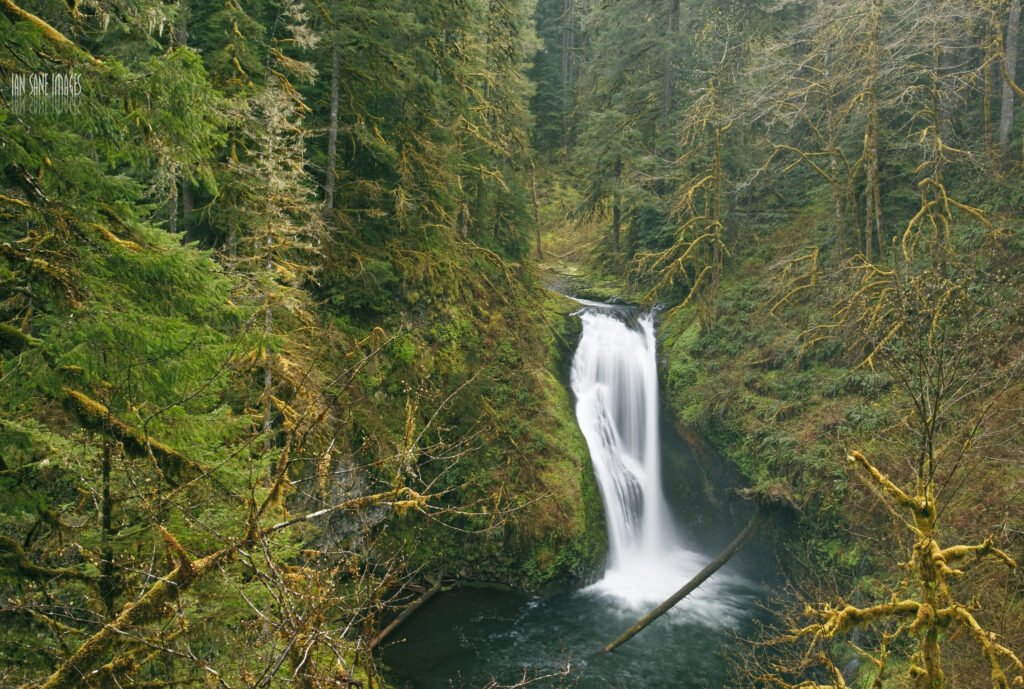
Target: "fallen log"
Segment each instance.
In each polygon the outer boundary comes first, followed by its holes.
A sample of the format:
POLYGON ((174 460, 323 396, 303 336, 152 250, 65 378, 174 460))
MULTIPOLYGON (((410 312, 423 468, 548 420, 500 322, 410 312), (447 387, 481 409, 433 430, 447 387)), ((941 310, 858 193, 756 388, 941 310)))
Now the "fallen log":
POLYGON ((371 651, 377 647, 385 638, 435 595, 442 590, 443 574, 440 574, 431 588, 426 591, 410 605, 403 609, 401 613, 382 630, 377 635, 371 642, 369 647, 371 651))
POLYGON ((637 634, 695 590, 730 560, 733 556, 757 530, 764 519, 765 511, 763 507, 758 507, 748 523, 735 539, 713 560, 709 563, 679 590, 652 610, 613 641, 603 647, 602 653, 610 653, 637 634))

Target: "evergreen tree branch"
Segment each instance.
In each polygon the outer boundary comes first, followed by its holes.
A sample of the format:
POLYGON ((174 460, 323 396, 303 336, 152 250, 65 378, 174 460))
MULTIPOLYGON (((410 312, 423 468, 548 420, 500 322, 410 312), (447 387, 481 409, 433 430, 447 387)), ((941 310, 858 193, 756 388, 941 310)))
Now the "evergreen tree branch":
POLYGON ((0 0, 0 11, 17 20, 30 23, 40 29, 45 37, 52 42, 60 46, 71 49, 82 54, 93 64, 100 64, 99 60, 73 42, 44 20, 20 7, 11 0, 0 0))

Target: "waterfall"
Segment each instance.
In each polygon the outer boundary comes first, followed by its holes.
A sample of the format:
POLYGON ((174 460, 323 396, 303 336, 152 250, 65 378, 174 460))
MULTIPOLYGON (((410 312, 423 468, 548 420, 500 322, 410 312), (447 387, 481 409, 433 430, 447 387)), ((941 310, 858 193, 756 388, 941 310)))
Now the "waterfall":
MULTIPOLYGON (((576 400, 576 416, 589 448, 593 467, 602 495, 608 531, 608 558, 603 578, 585 591, 606 597, 630 609, 644 609, 668 597, 702 567, 709 559, 687 548, 673 524, 662 486, 656 346, 653 314, 638 315, 632 308, 581 301, 582 336, 572 363, 571 384, 576 400)), ((715 582, 710 582, 682 605, 702 617, 728 616, 728 602, 714 597, 715 582)))
POLYGON ((580 314, 583 324, 583 335, 573 361, 572 388, 577 400, 576 415, 590 450, 594 469, 601 487, 609 533, 609 563, 612 568, 621 568, 637 558, 651 559, 678 544, 662 492, 658 427, 658 392, 653 317, 649 314, 631 324, 629 311, 590 306, 580 314))

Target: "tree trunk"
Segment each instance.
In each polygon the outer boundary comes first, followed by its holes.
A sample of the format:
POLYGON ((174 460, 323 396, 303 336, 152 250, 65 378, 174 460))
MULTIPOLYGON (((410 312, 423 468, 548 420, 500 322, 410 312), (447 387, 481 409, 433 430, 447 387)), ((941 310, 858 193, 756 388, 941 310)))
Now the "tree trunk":
POLYGON ((1005 80, 1002 86, 1002 94, 998 142, 999 151, 1004 161, 1008 158, 1010 139, 1014 121, 1014 92, 1009 82, 1015 80, 1021 7, 1021 0, 1011 0, 1004 47, 1005 80))
POLYGON ((536 240, 536 248, 538 260, 543 258, 541 231, 538 197, 537 193, 536 170, 535 162, 531 161, 531 184, 533 213, 535 226, 536 240))
POLYGON ((338 47, 336 37, 334 37, 332 49, 331 86, 327 155, 324 186, 324 214, 329 214, 334 204, 334 197, 336 170, 339 94, 339 79, 340 63, 338 47))
POLYGON ((482 242, 484 238, 485 196, 485 181, 482 164, 477 171, 477 181, 474 207, 472 210, 472 216, 475 220, 475 230, 474 235, 475 239, 478 243, 482 242))
POLYGON ((680 0, 669 0, 669 14, 666 29, 666 38, 665 51, 663 57, 662 82, 662 117, 665 127, 669 127, 674 95, 674 84, 676 75, 673 57, 674 53, 673 49, 680 18, 680 0))
MULTIPOLYGON (((921 595, 921 602, 931 610, 936 611, 950 606, 952 602, 945 581, 945 575, 940 569, 934 556, 934 552, 942 552, 936 541, 936 507, 931 496, 930 479, 925 478, 930 472, 930 459, 919 472, 919 486, 916 497, 925 506, 914 514, 914 524, 921 536, 921 545, 915 549, 916 567, 921 595)), ((925 670, 915 680, 915 689, 944 689, 945 677, 942 667, 939 639, 939 626, 934 616, 923 623, 917 633, 920 640, 921 658, 925 670)))
POLYGON ((112 465, 112 454, 111 441, 104 444, 101 469, 102 489, 101 514, 101 552, 99 593, 105 609, 106 617, 109 621, 114 618, 115 610, 114 606, 116 594, 116 572, 113 561, 113 547, 111 541, 113 536, 112 519, 112 502, 110 488, 110 480, 112 465))
POLYGON ((183 230, 187 232, 190 225, 190 221, 191 215, 194 210, 194 198, 192 188, 192 184, 186 179, 182 179, 181 184, 181 212, 183 223, 183 230))
POLYGON ((830 99, 828 107, 828 136, 830 175, 830 183, 832 190, 834 232, 835 242, 834 256, 838 262, 845 256, 847 248, 847 241, 843 202, 843 186, 840 179, 840 167, 839 152, 838 129, 836 124, 834 99, 830 99))
POLYGON ((572 71, 572 53, 574 46, 574 0, 565 0, 562 18, 563 26, 561 63, 562 101, 563 118, 567 115, 570 109, 571 101, 572 71))
POLYGON ((724 169, 722 163, 722 127, 715 125, 713 129, 713 146, 712 169, 713 184, 710 202, 710 217, 713 223, 715 239, 711 246, 711 258, 707 265, 711 268, 706 287, 702 287, 698 300, 699 315, 704 333, 708 331, 714 326, 717 319, 717 293, 724 261, 722 248, 725 238, 722 208, 722 201, 724 194, 724 169))
POLYGON ((735 553, 750 539, 757 530, 764 518, 764 509, 759 507, 743 530, 737 536, 716 558, 709 563, 679 590, 651 611, 635 624, 613 641, 603 647, 602 652, 607 653, 611 652, 637 634, 695 590, 730 560, 735 553))
POLYGON ((984 62, 983 71, 982 115, 983 139, 988 160, 992 162, 996 160, 992 128, 992 119, 993 85, 999 72, 991 65, 993 46, 994 42, 990 41, 986 48, 983 58, 984 62))
POLYGON ((177 46, 182 47, 187 46, 188 32, 188 19, 190 10, 188 2, 183 1, 179 3, 180 13, 179 11, 178 20, 176 24, 172 35, 177 46))
POLYGON ((867 87, 867 120, 864 139, 864 152, 866 176, 865 203, 864 252, 866 260, 871 261, 873 253, 872 249, 873 235, 878 246, 879 259, 884 258, 885 245, 883 233, 879 165, 879 121, 877 95, 877 78, 879 70, 880 32, 881 28, 882 0, 873 0, 871 37, 868 45, 869 57, 869 81, 867 87))
MULTIPOLYGON (((272 420, 272 399, 273 381, 272 370, 269 352, 266 352, 266 347, 272 332, 273 326, 270 295, 266 294, 264 301, 265 314, 264 327, 264 348, 265 352, 263 401, 264 408, 262 428, 263 438, 263 447, 265 452, 269 452, 272 446, 271 436, 272 420)), ((271 476, 275 473, 271 471, 271 476)))
POLYGON ((621 202, 619 192, 619 187, 621 183, 621 178, 623 165, 621 159, 616 161, 614 169, 615 188, 613 194, 612 242, 614 251, 619 251, 621 235, 621 202))
POLYGON ((954 134, 953 120, 955 111, 966 107, 967 103, 957 93, 955 87, 948 86, 945 77, 955 72, 958 64, 958 55, 957 48, 953 46, 944 46, 941 33, 935 37, 935 45, 933 87, 935 91, 934 107, 937 131, 944 144, 952 141, 954 134))
POLYGON ((172 192, 171 197, 168 202, 168 228, 170 233, 175 234, 178 230, 178 192, 177 183, 175 182, 172 186, 172 192))
MULTIPOLYGON (((264 340, 263 344, 264 358, 264 381, 263 400, 264 410, 262 428, 264 452, 269 452, 272 446, 271 434, 273 409, 272 404, 273 381, 271 357, 267 348, 273 331, 272 302, 272 295, 269 290, 263 295, 265 312, 264 323, 264 340)), ((273 275, 273 263, 274 248, 273 235, 268 231, 266 243, 266 268, 268 275, 273 275)), ((268 476, 268 482, 272 481, 276 473, 273 466, 268 476)))

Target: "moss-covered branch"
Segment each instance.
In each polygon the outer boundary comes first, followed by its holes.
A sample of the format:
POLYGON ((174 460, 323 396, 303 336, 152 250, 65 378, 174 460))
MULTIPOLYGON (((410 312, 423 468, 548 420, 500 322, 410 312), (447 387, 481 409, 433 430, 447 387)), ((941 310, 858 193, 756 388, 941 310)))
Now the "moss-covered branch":
MULTIPOLYGON (((38 689, 72 689, 81 685, 82 681, 101 672, 103 668, 96 668, 111 653, 114 641, 131 628, 159 618, 167 605, 196 582, 200 577, 234 554, 235 547, 229 546, 198 560, 191 560, 177 541, 169 532, 161 529, 164 539, 175 565, 167 575, 158 579, 141 597, 125 606, 114 620, 88 639, 40 685, 38 689)), ((116 663, 116 659, 103 665, 116 663)))
POLYGON ((93 64, 100 63, 97 59, 82 49, 47 22, 39 17, 23 9, 11 0, 0 0, 0 10, 15 20, 29 23, 40 29, 44 36, 53 43, 66 48, 70 48, 83 55, 93 64))
POLYGON ((82 680, 96 675, 118 659, 103 663, 110 655, 116 639, 130 629, 159 619, 167 609, 167 604, 173 601, 202 577, 218 565, 231 559, 240 548, 244 548, 273 533, 316 517, 340 511, 364 509, 376 505, 387 504, 399 510, 427 508, 427 497, 403 487, 393 490, 351 499, 326 509, 284 521, 265 529, 252 528, 244 538, 200 559, 192 560, 173 535, 161 527, 160 532, 175 566, 168 574, 157 579, 142 596, 124 607, 113 622, 106 625, 82 644, 38 689, 69 689, 79 686, 82 680))
POLYGON ((75 569, 64 567, 49 567, 37 564, 29 558, 22 545, 12 538, 5 536, 0 536, 0 566, 7 568, 28 579, 36 580, 53 579, 61 577, 90 582, 96 581, 94 577, 75 569))
POLYGON ((295 517, 273 525, 266 529, 266 533, 272 533, 309 520, 342 511, 355 511, 378 505, 388 505, 401 512, 411 509, 422 510, 427 509, 429 496, 422 495, 407 487, 402 487, 387 491, 353 498, 324 509, 295 517))
POLYGON ((990 557, 1003 561, 1009 568, 1016 568, 1017 564, 1015 560, 1002 550, 994 546, 993 539, 990 537, 980 544, 970 546, 964 545, 953 546, 941 550, 941 557, 948 565, 972 556, 978 561, 990 557))
MULTIPOLYGON (((977 545, 959 545, 941 548, 936 537, 934 500, 929 484, 922 484, 914 495, 908 494, 883 474, 858 451, 848 454, 848 460, 866 472, 871 477, 871 485, 881 490, 885 496, 912 514, 914 523, 907 523, 917 536, 908 565, 916 577, 916 591, 911 598, 863 608, 847 605, 837 608, 827 605, 817 609, 808 607, 806 614, 822 620, 795 630, 784 640, 793 641, 810 638, 812 646, 820 641, 829 642, 856 627, 878 625, 897 619, 906 620, 900 630, 905 629, 918 638, 918 651, 914 658, 922 666, 912 665, 910 674, 917 678, 916 685, 930 689, 941 689, 947 685, 940 654, 940 638, 952 627, 966 627, 978 644, 991 669, 991 681, 994 689, 1010 689, 1004 668, 1008 662, 1024 674, 1024 665, 1010 649, 998 643, 996 634, 981 627, 968 608, 956 601, 947 583, 947 577, 962 575, 953 565, 972 558, 976 561, 988 558, 999 560, 1014 569, 1017 563, 1005 552, 995 547, 992 537, 977 545)), ((880 687, 881 671, 875 684, 880 687)))
POLYGON ((916 512, 922 508, 921 502, 908 494, 891 481, 887 476, 883 474, 858 451, 854 451, 846 457, 850 463, 860 466, 870 477, 875 485, 881 489, 885 494, 893 499, 900 505, 916 512))
POLYGON ((795 632, 793 638, 809 635, 828 640, 857 626, 863 626, 875 621, 894 616, 905 617, 916 617, 921 607, 919 602, 911 600, 904 600, 862 608, 848 605, 837 608, 828 605, 814 613, 823 618, 822 622, 807 626, 795 632))
POLYGON ((8 324, 0 323, 0 350, 7 350, 16 353, 28 348, 39 344, 42 341, 26 333, 14 326, 8 324))
POLYGON ((1010 650, 997 642, 996 635, 983 629, 968 609, 961 605, 955 605, 952 610, 957 616, 970 630, 974 638, 979 645, 983 654, 989 663, 992 685, 998 689, 1009 689, 1010 685, 1002 666, 1001 658, 1008 660, 1015 666, 1019 674, 1014 681, 1014 685, 1018 686, 1024 679, 1024 663, 1010 650))
POLYGON ((153 456, 165 479, 177 475, 185 468, 200 470, 201 468, 181 453, 141 432, 113 414, 106 406, 81 392, 64 386, 63 391, 67 402, 86 426, 95 430, 109 431, 116 439, 122 442, 128 451, 144 456, 153 456))

